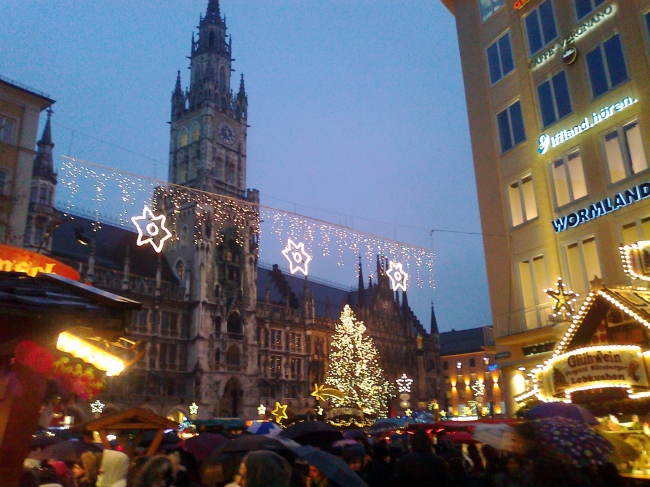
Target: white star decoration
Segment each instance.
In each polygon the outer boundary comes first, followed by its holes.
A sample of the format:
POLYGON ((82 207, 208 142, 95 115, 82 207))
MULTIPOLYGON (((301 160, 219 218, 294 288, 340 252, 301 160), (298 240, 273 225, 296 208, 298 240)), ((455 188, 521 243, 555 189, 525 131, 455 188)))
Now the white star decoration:
POLYGON ((166 219, 165 215, 155 216, 149 207, 145 205, 141 216, 131 218, 138 231, 138 236, 137 245, 140 246, 150 243, 155 251, 160 253, 166 240, 172 237, 171 232, 165 227, 166 219), (142 228, 140 220, 145 220, 149 222, 142 228))
POLYGON ((189 409, 190 415, 197 415, 198 413, 199 406, 194 402, 191 405, 190 403, 189 409))
POLYGON ((101 401, 97 400, 96 401, 90 404, 92 414, 100 414, 102 413, 105 406, 101 401))
POLYGON ((315 410, 317 414, 322 416, 324 412, 323 408, 319 405, 320 406, 317 406, 315 410))
POLYGON ((397 263, 393 261, 390 261, 390 266, 386 273, 390 279, 391 283, 391 288, 394 292, 401 288, 405 293, 407 285, 408 274, 404 271, 402 267, 402 263, 397 263))
POLYGON ((401 393, 409 393, 411 390, 411 384, 413 383, 413 379, 408 378, 407 374, 403 374, 400 378, 395 381, 398 385, 398 391, 401 393))
POLYGON ((312 258, 305 250, 303 241, 297 244, 291 239, 288 239, 287 247, 285 247, 282 253, 289 262, 291 275, 299 271, 306 277, 308 274, 308 265, 312 258))
POLYGON ((258 415, 265 415, 266 413, 266 407, 262 404, 260 404, 257 408, 258 415))

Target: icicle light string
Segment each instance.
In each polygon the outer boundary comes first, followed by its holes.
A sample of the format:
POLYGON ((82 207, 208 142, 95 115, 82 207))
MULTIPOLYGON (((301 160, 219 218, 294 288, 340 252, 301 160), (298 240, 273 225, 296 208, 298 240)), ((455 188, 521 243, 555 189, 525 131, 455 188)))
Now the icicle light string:
POLYGON ((322 257, 335 256, 338 266, 344 266, 346 253, 351 253, 355 258, 364 253, 369 278, 373 278, 373 261, 375 255, 402 263, 405 269, 415 268, 415 281, 418 287, 429 286, 434 288, 433 271, 434 252, 429 249, 406 244, 311 217, 260 205, 257 201, 235 198, 177 185, 68 157, 62 156, 63 160, 59 174, 61 185, 66 191, 65 213, 73 213, 79 199, 90 195, 95 211, 94 231, 100 228, 100 209, 106 209, 105 202, 116 201, 122 226, 128 225, 133 214, 139 214, 143 205, 150 205, 154 212, 161 212, 168 215, 168 224, 176 240, 180 239, 179 219, 193 215, 194 243, 208 238, 220 244, 223 238, 221 231, 211 231, 234 226, 236 243, 242 245, 250 238, 261 237, 260 225, 263 220, 269 224, 269 234, 276 235, 281 245, 286 245, 289 238, 303 242, 308 253, 314 255, 317 246, 322 257), (93 184, 94 190, 89 190, 87 183, 93 184), (427 274, 426 281, 422 277, 423 273, 427 274))

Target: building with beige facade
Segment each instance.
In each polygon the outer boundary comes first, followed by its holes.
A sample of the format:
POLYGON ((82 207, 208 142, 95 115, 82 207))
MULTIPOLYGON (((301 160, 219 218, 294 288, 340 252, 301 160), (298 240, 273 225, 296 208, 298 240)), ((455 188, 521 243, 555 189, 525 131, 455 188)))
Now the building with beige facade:
POLYGON ((32 172, 40 113, 51 106, 55 102, 49 96, 16 82, 0 76, 0 243, 22 246, 29 206, 30 188, 32 180, 32 172))
POLYGON ((554 305, 543 289, 556 287, 557 278, 561 276, 568 289, 580 294, 575 305, 579 307, 592 286, 621 286, 639 284, 624 273, 618 246, 650 238, 650 191, 648 161, 650 134, 650 0, 442 0, 456 20, 468 111, 495 336, 497 365, 502 369, 507 414, 519 409, 515 399, 531 388, 531 370, 550 358, 569 326, 566 317, 553 316, 554 305))

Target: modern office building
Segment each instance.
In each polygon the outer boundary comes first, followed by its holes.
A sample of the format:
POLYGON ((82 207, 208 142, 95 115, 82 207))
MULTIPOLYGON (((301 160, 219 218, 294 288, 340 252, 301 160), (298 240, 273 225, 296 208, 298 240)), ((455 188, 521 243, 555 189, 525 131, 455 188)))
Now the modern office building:
POLYGON ((650 0, 442 0, 456 19, 470 127, 495 334, 497 363, 503 371, 508 414, 517 410, 516 397, 530 387, 530 370, 552 356, 569 325, 567 320, 552 314, 554 306, 543 289, 553 287, 560 276, 567 288, 579 294, 578 306, 594 284, 611 287, 635 284, 624 272, 618 246, 650 238, 650 192, 648 162, 650 131, 650 0))

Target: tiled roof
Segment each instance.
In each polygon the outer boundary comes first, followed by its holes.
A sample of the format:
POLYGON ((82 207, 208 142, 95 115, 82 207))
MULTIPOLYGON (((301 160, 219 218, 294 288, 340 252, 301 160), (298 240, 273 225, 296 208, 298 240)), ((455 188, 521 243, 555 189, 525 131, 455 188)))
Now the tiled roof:
POLYGON ((483 347, 487 345, 486 340, 485 327, 480 327, 464 330, 453 330, 449 332, 440 333, 439 337, 441 353, 441 356, 469 353, 481 351, 483 347))

